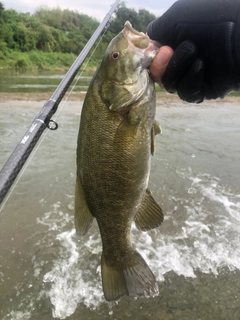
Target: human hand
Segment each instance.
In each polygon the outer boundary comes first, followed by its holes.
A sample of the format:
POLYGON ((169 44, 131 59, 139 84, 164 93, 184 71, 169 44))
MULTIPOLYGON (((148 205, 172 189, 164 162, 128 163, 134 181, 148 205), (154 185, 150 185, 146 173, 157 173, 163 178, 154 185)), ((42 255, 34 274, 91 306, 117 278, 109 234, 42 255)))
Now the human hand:
MULTIPOLYGON (((147 32, 151 39, 159 42, 164 46, 169 46, 175 51, 170 61, 162 78, 162 82, 167 91, 171 92, 177 92, 181 99, 191 102, 201 102, 205 99, 223 98, 230 90, 239 90, 240 78, 240 16, 238 13, 240 9, 240 4, 239 0, 200 0, 178 0, 168 11, 159 18, 149 24, 147 32)), ((154 64, 151 67, 151 71, 154 64)))
POLYGON ((173 54, 173 51, 171 47, 165 46, 161 46, 157 54, 153 60, 149 68, 152 79, 156 82, 161 86, 162 86, 162 80, 161 80, 165 72, 169 62, 173 54))

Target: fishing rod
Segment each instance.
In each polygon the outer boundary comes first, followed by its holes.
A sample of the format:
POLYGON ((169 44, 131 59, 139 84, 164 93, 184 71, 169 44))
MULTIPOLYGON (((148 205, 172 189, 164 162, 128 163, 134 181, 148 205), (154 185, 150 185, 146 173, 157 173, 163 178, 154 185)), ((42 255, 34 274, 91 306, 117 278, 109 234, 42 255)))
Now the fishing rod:
POLYGON ((93 46, 110 19, 113 13, 116 9, 120 1, 121 0, 116 0, 103 20, 78 56, 48 101, 44 105, 41 111, 33 121, 31 126, 28 130, 7 161, 0 172, 0 206, 1 204, 12 185, 38 141, 44 130, 48 128, 55 131, 58 127, 57 123, 50 119, 57 110, 58 106, 80 68, 93 46))

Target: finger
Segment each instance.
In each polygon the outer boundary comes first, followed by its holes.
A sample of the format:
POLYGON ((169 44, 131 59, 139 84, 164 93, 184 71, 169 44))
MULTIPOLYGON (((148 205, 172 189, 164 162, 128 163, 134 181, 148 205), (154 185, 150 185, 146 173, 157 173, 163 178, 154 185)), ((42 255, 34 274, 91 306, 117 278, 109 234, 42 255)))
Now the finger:
POLYGON ((157 54, 153 60, 149 68, 152 79, 156 82, 161 82, 161 79, 173 54, 173 49, 172 51, 171 47, 166 46, 162 46, 159 50, 157 54))

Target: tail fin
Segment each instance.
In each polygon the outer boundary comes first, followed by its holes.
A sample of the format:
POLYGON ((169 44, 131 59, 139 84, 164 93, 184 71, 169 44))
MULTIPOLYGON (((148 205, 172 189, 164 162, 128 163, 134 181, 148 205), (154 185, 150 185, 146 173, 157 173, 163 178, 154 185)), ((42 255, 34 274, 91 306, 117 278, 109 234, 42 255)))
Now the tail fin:
POLYGON ((133 250, 132 251, 131 255, 128 254, 128 258, 125 262, 125 266, 118 266, 117 263, 114 265, 108 263, 105 258, 103 252, 102 257, 102 276, 103 290, 105 298, 107 301, 117 300, 124 295, 142 297, 153 297, 158 295, 158 288, 155 277, 145 261, 137 251, 133 250))

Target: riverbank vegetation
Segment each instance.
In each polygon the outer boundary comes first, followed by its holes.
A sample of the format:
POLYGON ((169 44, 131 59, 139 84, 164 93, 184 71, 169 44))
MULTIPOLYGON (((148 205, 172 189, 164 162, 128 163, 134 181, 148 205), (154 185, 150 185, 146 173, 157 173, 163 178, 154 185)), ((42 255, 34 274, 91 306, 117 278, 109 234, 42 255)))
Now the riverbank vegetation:
MULTIPOLYGON (((62 11, 59 7, 51 9, 45 6, 40 7, 32 14, 28 13, 21 13, 11 9, 5 10, 4 3, 0 2, 0 68, 10 68, 31 69, 35 68, 42 69, 66 69, 70 67, 99 24, 97 20, 83 13, 66 9, 62 11)), ((89 62, 88 67, 94 69, 100 61, 104 53, 109 42, 117 33, 121 31, 126 20, 129 20, 137 31, 145 31, 149 22, 156 18, 153 14, 144 9, 137 11, 127 7, 123 1, 114 16, 104 36, 96 48, 94 54, 89 62)))

